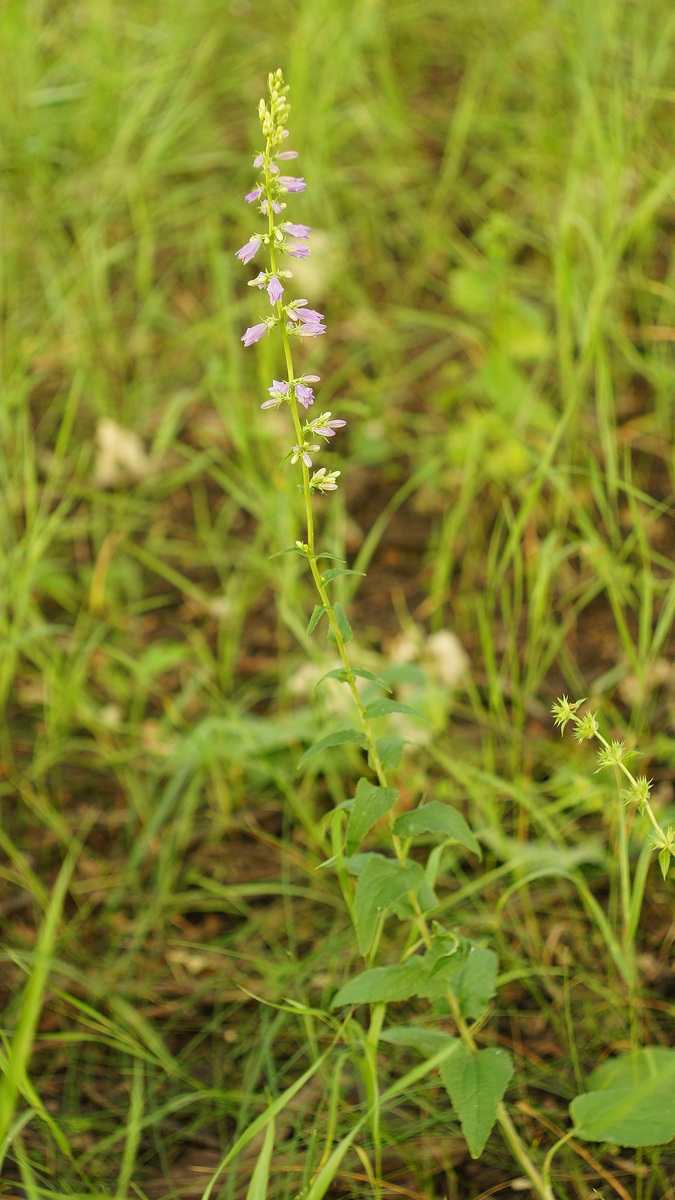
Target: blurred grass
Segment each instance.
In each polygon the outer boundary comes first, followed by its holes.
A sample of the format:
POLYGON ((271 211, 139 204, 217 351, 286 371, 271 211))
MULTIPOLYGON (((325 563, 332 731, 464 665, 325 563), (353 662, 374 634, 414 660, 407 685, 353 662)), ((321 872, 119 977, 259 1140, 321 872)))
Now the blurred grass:
MULTIPOLYGON (((612 874, 606 787, 587 758, 553 743, 546 708, 559 691, 592 696, 619 735, 630 729, 664 812, 672 802, 673 452, 673 40, 675 17, 665 0, 495 4, 494 0, 328 3, 120 0, 7 0, 0 10, 1 345, 0 733, 7 1032, 15 1026, 25 978, 58 870, 87 812, 94 826, 77 864, 34 1053, 32 1112, 5 1160, 30 1195, 202 1195, 205 1165, 317 1057, 324 1038, 315 1018, 253 1006, 239 984, 268 999, 325 1002, 352 959, 336 888, 315 866, 330 850, 321 815, 348 792, 352 760, 337 758, 318 787, 294 776, 295 759, 335 702, 294 688, 299 667, 324 652, 304 638, 309 592, 293 558, 268 559, 298 534, 295 488, 278 466, 287 434, 259 405, 276 365, 271 346, 244 352, 239 334, 257 313, 233 252, 250 233, 245 205, 257 135, 255 112, 268 70, 282 65, 292 89, 291 135, 309 185, 292 212, 316 230, 302 291, 328 315, 329 333, 306 357, 323 377, 319 402, 350 419, 339 447, 344 487, 325 509, 325 537, 371 573, 345 594, 380 673, 416 691, 434 719, 437 740, 403 774, 410 797, 431 787, 464 805, 492 855, 482 876, 447 856, 445 906, 463 926, 496 939, 507 981, 497 1035, 522 1046, 530 1105, 573 1094, 579 1070, 626 1036, 619 1010, 610 1029, 597 1026, 596 995, 616 997, 616 974, 566 872, 577 871, 601 894, 612 874), (426 633, 451 628, 472 662, 464 685, 450 690, 424 673, 426 633), (110 467, 104 419, 140 438, 110 467), (392 666, 400 633, 417 642, 418 665, 392 666), (548 882, 524 884, 534 856, 554 872, 548 882), (520 885, 498 920, 493 916, 502 888, 520 885)), ((274 1177, 275 1196, 292 1195, 322 1155, 323 1116, 337 1103, 337 1138, 345 1136, 354 1091, 333 1098, 327 1084, 289 1124, 287 1161, 274 1177)), ((479 1185, 429 1156, 440 1100, 429 1081, 391 1123, 412 1180, 431 1189, 441 1168, 456 1191, 479 1185)), ((659 1039, 673 1005, 658 992, 668 905, 654 881, 644 930, 646 1031, 659 1039)), ((577 1196, 599 1178, 570 1150, 565 1195, 577 1196)), ((667 1168, 655 1164, 640 1195, 666 1195, 667 1168)), ((229 1175, 222 1195, 237 1195, 244 1176, 229 1175)))

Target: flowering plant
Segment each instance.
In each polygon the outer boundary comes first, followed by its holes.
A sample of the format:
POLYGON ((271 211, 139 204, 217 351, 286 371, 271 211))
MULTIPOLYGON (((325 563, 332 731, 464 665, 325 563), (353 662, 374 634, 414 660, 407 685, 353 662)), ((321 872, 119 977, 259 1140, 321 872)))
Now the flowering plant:
MULTIPOLYGON (((354 703, 354 722, 343 728, 332 728, 301 757, 299 769, 336 746, 350 742, 365 751, 370 772, 359 778, 353 795, 329 814, 334 855, 328 864, 335 869, 366 968, 338 988, 330 1006, 347 1014, 338 1022, 334 1043, 315 1063, 316 1070, 342 1041, 363 1076, 368 1110, 332 1152, 327 1147, 321 1167, 305 1193, 306 1200, 321 1200, 357 1132, 367 1123, 372 1131, 373 1161, 362 1151, 374 1194, 380 1196, 382 1180, 381 1114, 386 1104, 436 1068, 474 1159, 480 1157, 495 1124, 539 1200, 554 1200, 549 1170, 555 1150, 573 1135, 590 1140, 617 1140, 612 1087, 632 1070, 648 1075, 653 1067, 632 1057, 628 1067, 616 1058, 618 1074, 577 1100, 573 1129, 554 1146, 540 1170, 507 1111, 503 1098, 515 1069, 509 1052, 497 1046, 480 1047, 480 1034, 496 989, 498 962, 494 951, 429 918, 438 904, 434 889, 441 856, 432 849, 425 866, 410 853, 417 839, 432 840, 481 857, 481 846, 460 811, 434 800, 397 814, 398 792, 388 777, 401 761, 404 739, 377 731, 380 720, 397 711, 419 717, 415 710, 386 695, 364 702, 357 680, 370 689, 390 690, 384 681, 352 660, 347 648, 354 635, 342 607, 330 599, 330 584, 342 575, 354 573, 334 554, 317 549, 313 503, 314 494, 335 492, 341 471, 315 465, 315 457, 346 423, 328 411, 311 418, 319 376, 296 372, 291 339, 317 338, 326 332, 323 313, 308 307, 307 299, 286 297, 292 271, 283 265, 286 258, 307 258, 311 227, 286 220, 287 197, 305 190, 305 178, 282 174, 283 164, 298 157, 295 150, 287 149, 288 88, 279 69, 268 77, 269 98, 260 100, 259 114, 265 145, 253 160, 260 178, 245 198, 266 222, 266 229, 253 233, 235 255, 246 265, 264 250, 268 261, 249 285, 264 293, 272 310, 245 331, 241 339, 247 348, 274 331, 279 336, 287 378, 273 379, 261 409, 288 407, 295 437, 285 459, 299 470, 305 513, 306 534, 284 553, 297 553, 307 561, 318 596, 306 631, 311 634, 325 616, 329 639, 339 654, 341 666, 327 673, 347 686, 354 703), (378 1055, 382 1043, 415 1048, 425 1060, 382 1094, 378 1077, 378 1055), (437 1026, 387 1025, 388 1005, 413 998, 428 1001, 437 1026), (393 915, 410 925, 397 962, 377 963, 386 921, 393 915), (358 851, 374 824, 385 819, 391 852, 358 851), (364 1024, 354 1019, 354 1012, 365 1009, 368 1015, 364 1024), (334 560, 338 565, 325 568, 322 560, 334 560)), ((273 1141, 272 1115, 256 1172, 257 1194, 263 1195, 273 1141)), ((630 1123, 632 1110, 622 1093, 617 1102, 623 1115, 623 1145, 643 1145, 630 1123)), ((553 711, 560 726, 571 720, 583 728, 575 707, 562 700, 553 711)), ((670 832, 659 842, 662 868, 674 847, 670 832)), ((341 1050, 336 1062, 336 1096, 345 1055, 341 1050)), ((319 1015, 335 1033, 336 1018, 328 1013, 319 1015)), ((244 1145, 249 1136, 239 1138, 225 1162, 244 1145)), ((637 921, 635 905, 631 914, 633 934, 637 921)), ((260 1120, 252 1126, 250 1136, 262 1127, 260 1120)), ((289 1098, 311 1072, 286 1094, 289 1098)))

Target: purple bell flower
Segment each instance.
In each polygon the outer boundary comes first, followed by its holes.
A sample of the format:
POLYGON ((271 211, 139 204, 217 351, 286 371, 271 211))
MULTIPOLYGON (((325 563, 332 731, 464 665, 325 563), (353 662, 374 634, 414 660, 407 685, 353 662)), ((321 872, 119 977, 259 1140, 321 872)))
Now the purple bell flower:
POLYGON ((248 328, 242 336, 240 340, 248 347, 261 339, 269 329, 268 322, 263 322, 248 328))
POLYGON ((319 323, 308 323, 306 324, 301 324, 295 328, 294 332, 303 337, 316 337, 326 333, 326 325, 319 323))
MULTIPOLYGON (((341 419, 327 420, 323 425, 313 424, 312 429, 313 433, 327 438, 335 436, 335 430, 346 426, 346 421, 341 419)), ((325 414, 328 416, 331 414, 325 414)))
POLYGON ((314 403, 314 396, 313 389, 302 383, 296 383, 295 388, 296 397, 299 403, 306 409, 312 404, 314 403))
POLYGON ((295 224, 290 222, 286 222, 281 227, 283 232, 294 238, 301 240, 307 239, 311 231, 311 227, 301 224, 295 224))
POLYGON ((305 190, 306 184, 303 177, 284 176, 280 175, 277 181, 282 185, 282 190, 288 193, 297 193, 305 190))
POLYGON ((276 276, 272 276, 267 285, 267 291, 271 304, 275 304, 280 301, 284 291, 283 287, 276 276))
POLYGON ((252 237, 248 242, 237 251, 235 257, 245 264, 248 264, 256 254, 263 240, 259 237, 252 237))

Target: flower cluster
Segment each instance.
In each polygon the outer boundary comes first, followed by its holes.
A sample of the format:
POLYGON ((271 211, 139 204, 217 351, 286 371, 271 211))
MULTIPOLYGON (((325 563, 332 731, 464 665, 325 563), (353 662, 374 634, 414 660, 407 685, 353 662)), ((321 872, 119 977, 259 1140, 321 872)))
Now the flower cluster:
MULTIPOLYGON (((253 345, 277 326, 280 330, 287 364, 292 363, 289 337, 315 338, 325 333, 324 314, 309 307, 307 298, 285 299, 285 287, 293 272, 278 265, 283 255, 301 260, 310 254, 308 242, 312 227, 280 219, 286 208, 286 196, 306 190, 304 178, 283 174, 279 164, 297 158, 297 151, 282 148, 288 136, 286 124, 289 114, 288 87, 284 85, 282 72, 278 70, 268 76, 269 101, 260 100, 259 114, 266 148, 254 157, 254 167, 260 171, 256 186, 244 197, 248 204, 257 204, 257 211, 267 219, 267 231, 254 233, 235 255, 244 264, 250 263, 264 246, 270 263, 248 284, 266 293, 273 311, 245 331, 241 338, 245 346, 253 345)), ((313 384, 320 381, 317 375, 303 375, 285 380, 274 380, 262 409, 277 408, 286 403, 290 405, 298 439, 289 455, 291 463, 302 462, 305 484, 310 491, 335 491, 340 471, 328 472, 322 467, 309 478, 308 471, 313 468, 312 455, 320 449, 315 437, 330 438, 347 422, 332 419, 329 411, 301 428, 298 413, 298 405, 307 410, 314 402, 313 384)))

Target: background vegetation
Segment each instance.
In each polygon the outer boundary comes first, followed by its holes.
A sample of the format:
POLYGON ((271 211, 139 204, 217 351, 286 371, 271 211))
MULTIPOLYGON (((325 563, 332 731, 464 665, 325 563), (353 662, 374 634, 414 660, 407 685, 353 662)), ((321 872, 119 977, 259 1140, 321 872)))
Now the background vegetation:
MULTIPOLYGON (((436 736, 403 764, 401 792, 449 798, 465 812, 485 847, 485 868, 445 852, 441 917, 500 952, 502 990, 486 1037, 517 1054, 516 1119, 543 1151, 555 1140, 586 1069, 629 1043, 621 983, 582 893, 612 904, 614 784, 594 771, 593 753, 555 737, 548 706, 559 692, 592 697, 610 734, 637 748, 663 825, 673 818, 673 338, 673 12, 667 1, 497 0, 180 0, 6 0, 0 11, 2 248, 0 656, 4 1032, 40 1014, 27 1083, 23 1079, 1 1174, 0 1195, 38 1197, 201 1198, 230 1141, 318 1056, 323 1026, 283 1005, 285 998, 324 1008, 357 959, 336 881, 316 866, 330 853, 322 815, 349 793, 356 763, 341 750, 326 773, 300 781, 294 766, 340 699, 311 689, 330 658, 304 637, 311 595, 296 557, 268 558, 298 535, 298 496, 280 460, 288 438, 276 415, 258 411, 276 366, 271 350, 244 351, 238 338, 258 312, 233 251, 253 232, 244 203, 259 135, 255 112, 269 70, 281 65, 291 86, 292 140, 309 186, 292 211, 315 228, 312 259, 297 265, 304 295, 326 314, 330 333, 305 358, 323 378, 319 402, 350 420, 333 457, 342 474, 340 493, 320 502, 326 541, 369 575, 340 596, 376 671, 429 715, 436 736), (51 896, 63 860, 82 841, 67 891, 61 916, 51 896)), ((387 1114, 386 1174, 391 1196, 510 1197, 513 1173, 496 1134, 481 1164, 471 1163, 441 1088, 431 1079, 387 1114)), ((364 1102, 357 1085, 335 1096, 327 1068, 285 1109, 272 1196, 294 1197, 319 1163, 328 1126, 344 1132, 364 1102)), ((571 1143, 558 1157, 561 1195, 673 1199, 673 1150, 636 1155, 571 1143)), ((640 942, 644 1040, 666 1045, 673 1024, 672 892, 652 865, 640 942)), ((334 1195, 364 1196, 364 1165, 356 1153, 345 1161, 334 1195)), ((213 1197, 245 1194, 251 1159, 221 1175, 213 1197)), ((401 1050, 381 1062, 385 1080, 401 1073, 401 1050)))

